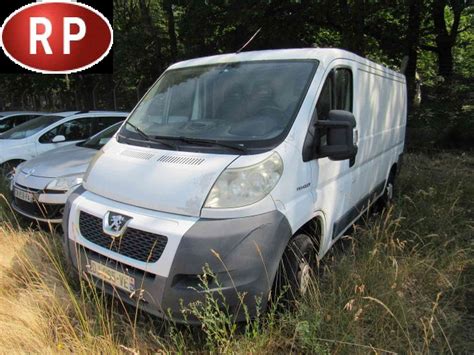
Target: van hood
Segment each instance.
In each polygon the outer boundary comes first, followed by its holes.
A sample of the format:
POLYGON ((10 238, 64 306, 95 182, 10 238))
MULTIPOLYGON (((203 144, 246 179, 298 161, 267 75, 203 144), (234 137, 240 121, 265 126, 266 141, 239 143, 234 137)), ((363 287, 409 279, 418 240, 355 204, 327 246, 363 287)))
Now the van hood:
POLYGON ((46 152, 26 162, 21 165, 21 171, 33 176, 40 177, 55 178, 68 175, 85 173, 90 162, 94 156, 99 151, 93 149, 81 147, 73 144, 68 146, 59 148, 51 151, 46 152))
POLYGON ((199 217, 203 205, 210 191, 216 180, 225 168, 238 158, 238 155, 207 154, 162 150, 123 145, 112 139, 94 159, 85 177, 84 187, 89 191, 101 196, 123 203, 157 211, 199 217))

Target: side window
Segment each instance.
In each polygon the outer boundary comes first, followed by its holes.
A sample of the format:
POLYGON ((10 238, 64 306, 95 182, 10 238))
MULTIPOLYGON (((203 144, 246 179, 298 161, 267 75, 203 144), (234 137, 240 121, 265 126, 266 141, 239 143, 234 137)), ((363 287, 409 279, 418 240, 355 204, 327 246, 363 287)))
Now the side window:
POLYGON ((346 68, 338 68, 333 70, 329 73, 317 103, 316 107, 319 120, 327 120, 329 111, 334 110, 343 110, 352 112, 353 107, 353 83, 351 70, 346 68))
POLYGON ((108 116, 110 117, 97 117, 93 119, 96 121, 96 125, 93 129, 92 135, 94 135, 102 131, 116 123, 124 121, 126 117, 113 117, 108 116))
POLYGON ((333 109, 342 110, 352 112, 353 91, 353 86, 352 73, 350 69, 342 68, 334 70, 334 81, 335 85, 334 92, 334 104, 333 109))
POLYGON ((93 133, 95 129, 95 120, 93 116, 89 118, 82 118, 66 122, 54 128, 46 133, 40 137, 39 142, 42 143, 51 143, 55 136, 62 135, 66 138, 66 142, 71 141, 77 141, 84 140, 90 137, 93 133))
POLYGON ((332 79, 332 74, 330 74, 325 82, 318 101, 316 106, 317 114, 319 120, 327 120, 329 112, 333 108, 332 101, 332 90, 333 86, 332 79))
MULTIPOLYGON (((343 110, 352 112, 353 108, 353 82, 352 71, 348 68, 334 68, 328 75, 321 92, 316 105, 316 114, 318 120, 328 120, 330 110, 343 110)), ((305 143, 303 150, 303 160, 308 161, 314 159, 317 155, 317 147, 319 147, 327 145, 327 130, 324 128, 315 129, 312 124, 309 128, 305 143)))

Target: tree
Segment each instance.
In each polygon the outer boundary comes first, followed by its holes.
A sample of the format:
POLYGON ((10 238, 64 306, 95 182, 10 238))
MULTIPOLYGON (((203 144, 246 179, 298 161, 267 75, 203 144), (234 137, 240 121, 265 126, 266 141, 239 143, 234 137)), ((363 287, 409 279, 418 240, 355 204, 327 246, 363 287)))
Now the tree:
POLYGON ((340 11, 342 15, 340 21, 344 24, 345 30, 342 31, 343 41, 343 46, 350 51, 358 54, 364 56, 366 51, 366 45, 364 36, 365 32, 365 28, 366 7, 365 0, 354 0, 352 6, 350 5, 348 0, 339 0, 340 11))
POLYGON ((409 16, 406 37, 406 41, 408 60, 407 67, 405 73, 407 80, 409 104, 412 104, 415 95, 416 87, 416 76, 418 57, 418 50, 420 39, 421 20, 423 0, 409 0, 409 16))
POLYGON ((448 79, 452 76, 454 63, 453 50, 459 33, 468 30, 469 26, 460 30, 461 14, 470 5, 468 0, 434 0, 431 7, 431 14, 433 23, 434 45, 424 45, 423 49, 429 50, 436 53, 438 60, 438 74, 448 79), (447 10, 452 12, 452 21, 448 21, 447 10))
POLYGON ((173 11, 173 5, 172 0, 163 0, 163 6, 167 19, 168 28, 168 32, 170 47, 170 55, 172 62, 176 61, 177 57, 178 48, 177 44, 177 40, 175 24, 175 19, 173 11))

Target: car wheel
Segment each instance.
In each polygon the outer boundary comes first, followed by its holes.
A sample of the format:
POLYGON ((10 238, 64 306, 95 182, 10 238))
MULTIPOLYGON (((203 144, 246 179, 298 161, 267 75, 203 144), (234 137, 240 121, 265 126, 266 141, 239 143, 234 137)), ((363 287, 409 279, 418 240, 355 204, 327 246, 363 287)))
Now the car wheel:
POLYGON ((299 234, 291 239, 281 259, 274 281, 272 293, 274 300, 294 301, 301 297, 305 296, 308 292, 315 274, 317 252, 313 241, 307 234, 299 234))
POLYGON ((395 180, 396 175, 394 170, 392 170, 389 176, 384 192, 377 202, 377 212, 381 212, 384 209, 388 207, 392 204, 394 198, 395 180))

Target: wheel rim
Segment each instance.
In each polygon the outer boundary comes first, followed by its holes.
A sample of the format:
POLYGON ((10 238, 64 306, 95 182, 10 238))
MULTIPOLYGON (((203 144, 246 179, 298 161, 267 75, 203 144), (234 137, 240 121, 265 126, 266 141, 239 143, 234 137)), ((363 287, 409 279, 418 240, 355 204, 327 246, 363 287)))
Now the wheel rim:
POLYGON ((304 235, 298 235, 290 242, 282 257, 272 285, 271 299, 276 300, 280 299, 285 302, 292 302, 308 293, 311 285, 314 274, 315 259, 314 250, 314 244, 308 236, 304 235))
POLYGON ((310 283, 312 271, 311 267, 306 260, 301 260, 299 267, 298 277, 299 281, 299 291, 302 296, 303 296, 307 293, 310 283))

